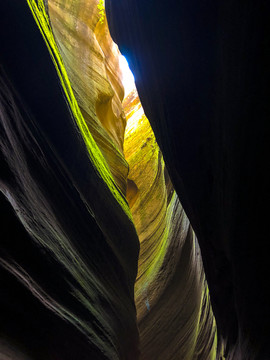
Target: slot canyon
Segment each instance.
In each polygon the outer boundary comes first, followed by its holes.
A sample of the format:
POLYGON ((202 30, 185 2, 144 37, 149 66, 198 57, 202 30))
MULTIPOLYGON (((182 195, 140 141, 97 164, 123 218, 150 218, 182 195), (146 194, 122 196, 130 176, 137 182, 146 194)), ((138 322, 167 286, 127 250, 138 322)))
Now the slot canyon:
POLYGON ((0 261, 0 360, 269 360, 270 308, 269 253, 269 200, 270 36, 269 28, 270 3, 264 0, 204 0, 167 0, 51 0, 0 0, 0 149, 0 180, 1 226, 0 261))

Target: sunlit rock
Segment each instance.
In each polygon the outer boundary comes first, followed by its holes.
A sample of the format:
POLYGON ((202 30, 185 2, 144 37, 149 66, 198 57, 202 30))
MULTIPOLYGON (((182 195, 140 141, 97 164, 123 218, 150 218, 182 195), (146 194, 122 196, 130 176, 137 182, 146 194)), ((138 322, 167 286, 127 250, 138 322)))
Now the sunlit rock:
POLYGON ((186 360, 199 358, 204 360, 216 359, 217 354, 216 331, 215 321, 212 313, 207 285, 205 280, 200 251, 196 238, 184 211, 176 195, 164 164, 163 156, 158 146, 153 132, 148 120, 145 115, 136 90, 134 88, 125 99, 123 104, 127 119, 124 147, 124 153, 130 168, 128 179, 127 196, 140 241, 140 251, 137 280, 135 286, 135 297, 141 345, 141 359, 160 359, 182 358, 186 360))
POLYGON ((101 22, 101 16, 98 8, 99 0, 73 2, 62 0, 48 0, 50 19, 53 31, 75 95, 87 125, 110 167, 112 173, 119 187, 125 194, 128 168, 123 156, 123 141, 126 122, 121 103, 124 96, 124 91, 121 81, 121 71, 119 67, 119 51, 117 46, 112 40, 109 33, 106 17, 101 22))

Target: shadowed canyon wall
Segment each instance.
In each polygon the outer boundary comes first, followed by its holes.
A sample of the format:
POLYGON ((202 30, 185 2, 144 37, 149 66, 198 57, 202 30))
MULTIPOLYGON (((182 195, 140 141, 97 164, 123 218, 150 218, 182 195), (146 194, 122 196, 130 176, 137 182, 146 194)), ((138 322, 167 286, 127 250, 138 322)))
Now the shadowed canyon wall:
POLYGON ((1 241, 1 285, 5 296, 1 298, 1 336, 34 359, 106 359, 116 359, 121 358, 134 359, 138 357, 138 338, 133 287, 137 272, 138 240, 126 200, 111 174, 107 164, 86 126, 56 47, 42 2, 13 2, 1 2, 1 13, 5 13, 7 19, 13 19, 14 25, 10 30, 8 20, 1 22, 1 33, 6 34, 1 42, 1 202, 3 217, 3 237, 1 241), (34 14, 51 52, 51 57, 34 18, 34 14))
POLYGON ((111 31, 133 68, 141 100, 154 130, 154 134, 143 109, 136 89, 125 91, 118 47, 111 39, 103 2, 98 0, 3 0, 0 5, 1 13, 5 14, 0 25, 1 214, 0 291, 0 359, 59 360, 90 359, 196 360, 227 359, 268 360, 268 286, 261 275, 267 272, 265 245, 261 237, 266 237, 265 223, 266 215, 262 210, 268 176, 258 177, 266 167, 264 159, 267 149, 265 122, 261 119, 259 128, 251 128, 255 108, 258 119, 267 108, 259 84, 265 84, 262 79, 265 44, 263 6, 238 8, 222 5, 173 2, 167 4, 128 0, 105 1, 111 31), (256 79, 246 72, 249 67, 255 68, 256 79), (217 323, 213 315, 207 281, 209 286, 217 323), (256 236, 259 247, 255 249, 252 241, 256 236), (254 44, 261 50, 256 57, 254 44), (235 74, 239 82, 234 86, 235 74), (236 25, 239 13, 241 21, 236 25))
POLYGON ((161 1, 119 0, 106 0, 106 7, 112 36, 128 59, 136 80, 137 88, 146 114, 152 126, 166 163, 167 168, 176 191, 198 237, 219 334, 226 346, 226 359, 269 359, 268 337, 270 332, 269 323, 269 283, 265 278, 268 268, 267 240, 270 236, 267 226, 269 214, 264 205, 269 201, 269 140, 269 35, 268 20, 270 11, 268 2, 247 1, 170 1, 166 3, 161 1))

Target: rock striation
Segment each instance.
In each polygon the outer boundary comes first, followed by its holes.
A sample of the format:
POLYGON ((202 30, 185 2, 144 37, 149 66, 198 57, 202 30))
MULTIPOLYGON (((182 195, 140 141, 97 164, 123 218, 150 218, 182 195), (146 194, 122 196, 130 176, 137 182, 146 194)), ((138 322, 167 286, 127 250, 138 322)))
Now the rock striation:
POLYGON ((135 285, 135 297, 141 346, 141 359, 170 359, 174 358, 195 359, 200 355, 200 359, 217 359, 216 327, 211 308, 207 284, 205 280, 199 247, 194 233, 176 194, 166 169, 162 155, 149 122, 144 113, 135 88, 125 99, 123 104, 127 119, 127 125, 124 144, 124 153, 130 167, 128 178, 127 196, 140 242, 140 252, 137 279, 135 285))
POLYGON ((63 0, 48 0, 48 8, 53 32, 76 99, 86 123, 94 139, 108 164, 116 182, 125 195, 126 189, 126 179, 128 171, 128 167, 123 155, 123 142, 126 122, 121 103, 124 96, 124 90, 121 81, 121 72, 119 68, 119 51, 117 46, 112 40, 109 33, 106 17, 101 21, 98 7, 99 1, 81 1, 77 3, 63 0))
POLYGON ((1 23, 1 34, 5 34, 1 42, 1 91, 0 95, 1 117, 1 212, 3 223, 1 243, 1 293, 5 294, 1 299, 1 337, 12 347, 31 359, 138 359, 138 337, 133 289, 136 276, 139 243, 126 200, 110 171, 107 163, 87 127, 77 102, 63 63, 54 40, 47 14, 41 1, 16 2, 0 2, 1 13, 5 13, 5 18, 1 23), (13 22, 12 30, 9 25, 10 18, 13 22))

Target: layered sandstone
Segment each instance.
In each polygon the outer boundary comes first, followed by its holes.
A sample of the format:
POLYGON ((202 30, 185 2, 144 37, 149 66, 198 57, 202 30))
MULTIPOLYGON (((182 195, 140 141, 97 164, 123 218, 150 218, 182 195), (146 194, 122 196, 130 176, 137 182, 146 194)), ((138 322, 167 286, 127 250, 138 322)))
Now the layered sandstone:
POLYGON ((98 8, 99 0, 77 2, 62 0, 48 0, 48 7, 52 29, 75 95, 84 118, 88 127, 98 146, 102 152, 119 187, 125 194, 128 167, 123 155, 123 141, 126 122, 121 103, 124 96, 124 91, 121 81, 121 71, 119 67, 119 51, 117 46, 112 40, 109 33, 106 17, 101 22, 101 16, 98 8))
POLYGON ((135 285, 135 297, 141 345, 141 359, 173 359, 177 358, 190 359, 216 359, 217 354, 216 331, 215 321, 212 313, 208 289, 204 275, 200 252, 197 240, 185 213, 174 190, 165 166, 162 154, 158 146, 152 129, 149 122, 144 113, 137 91, 135 89, 126 97, 123 104, 127 119, 124 147, 124 153, 130 167, 128 178, 127 196, 140 242, 140 252, 137 277, 135 285))

